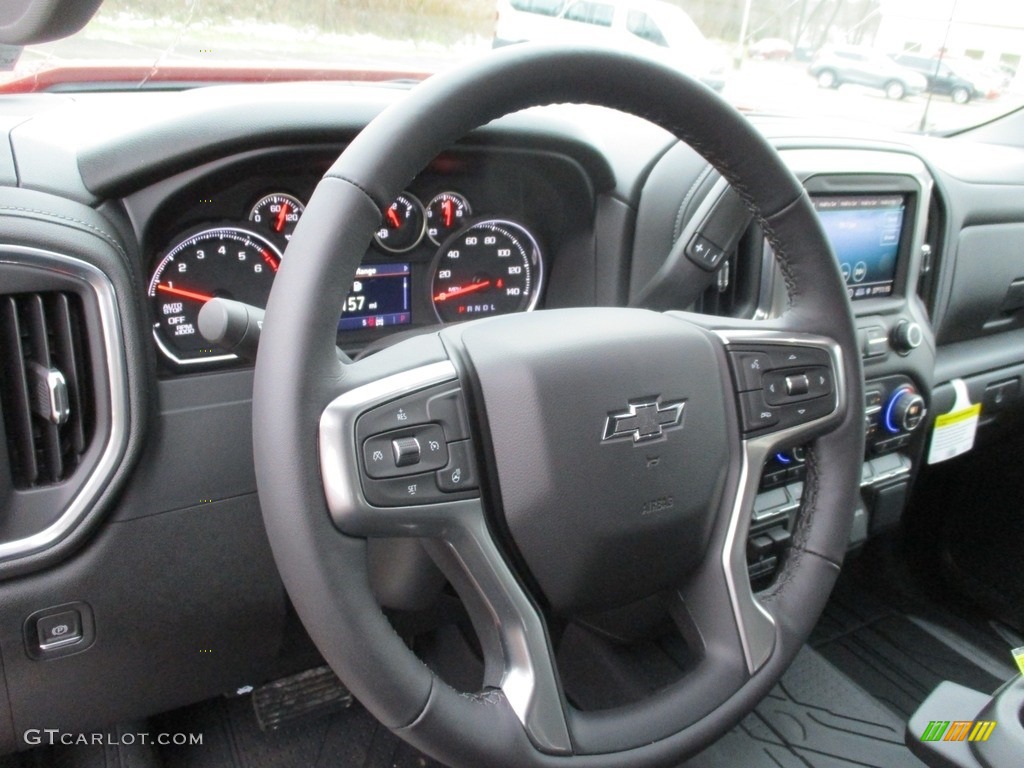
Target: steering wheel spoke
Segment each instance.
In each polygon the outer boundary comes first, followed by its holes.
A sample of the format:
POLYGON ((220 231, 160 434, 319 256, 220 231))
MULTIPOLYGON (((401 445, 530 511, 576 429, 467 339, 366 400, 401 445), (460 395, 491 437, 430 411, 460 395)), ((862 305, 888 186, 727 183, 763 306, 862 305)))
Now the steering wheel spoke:
POLYGON ((572 750, 564 705, 551 648, 541 613, 499 552, 482 514, 464 517, 446 533, 445 539, 434 544, 435 560, 440 564, 466 604, 480 639, 486 666, 484 686, 500 689, 534 746, 541 752, 552 754, 569 754, 572 750))
POLYGON ((343 534, 367 537, 415 536, 431 540, 426 545, 461 594, 474 620, 486 658, 485 688, 500 689, 536 749, 549 754, 568 754, 571 746, 552 654, 541 615, 505 561, 487 527, 479 489, 479 479, 464 398, 455 366, 447 359, 387 375, 339 394, 325 409, 320 421, 319 455, 325 495, 333 521, 343 534))
POLYGON ((736 394, 740 428, 742 436, 739 469, 734 500, 728 515, 728 528, 721 547, 721 567, 748 671, 753 674, 765 664, 775 649, 776 628, 774 618, 757 600, 751 589, 747 568, 747 542, 762 469, 767 459, 780 448, 807 443, 835 428, 846 414, 847 384, 842 363, 842 350, 835 340, 821 335, 762 329, 752 322, 742 327, 716 331, 723 341, 736 394))
POLYGON ((344 533, 357 536, 443 536, 461 516, 477 514, 479 493, 478 474, 464 401, 454 365, 446 359, 401 371, 352 388, 332 400, 322 414, 319 427, 319 458, 325 496, 334 524, 344 533))

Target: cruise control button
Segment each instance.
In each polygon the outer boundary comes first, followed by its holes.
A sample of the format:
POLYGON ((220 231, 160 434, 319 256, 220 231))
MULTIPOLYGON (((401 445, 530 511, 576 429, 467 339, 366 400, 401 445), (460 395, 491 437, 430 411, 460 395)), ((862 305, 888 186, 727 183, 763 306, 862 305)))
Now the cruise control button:
POLYGON ((384 507, 409 506, 439 502, 446 499, 445 495, 438 489, 433 472, 385 479, 363 479, 364 496, 371 505, 384 507))
POLYGON ((384 477, 398 473, 398 469, 395 463, 395 458, 391 445, 391 441, 387 435, 373 437, 365 441, 363 445, 363 457, 366 473, 371 477, 384 477))
POLYGON ((744 430, 750 432, 759 430, 773 426, 779 422, 778 409, 770 406, 766 403, 762 391, 740 393, 740 403, 744 430))
POLYGON ((362 438, 424 423, 428 421, 427 407, 427 392, 415 394, 378 407, 360 416, 357 425, 357 437, 362 438))
POLYGON ((413 426, 406 429, 396 430, 368 438, 363 445, 363 459, 366 474, 371 478, 390 478, 439 469, 448 463, 448 453, 444 432, 439 424, 430 423, 413 426), (411 440, 418 444, 417 458, 413 460, 414 451, 411 440))
POLYGON ((478 488, 478 481, 473 454, 471 441, 465 440, 448 444, 449 460, 447 465, 436 473, 438 487, 444 492, 456 492, 462 490, 478 488))
POLYGON ((417 464, 420 461, 421 451, 419 442, 415 436, 409 436, 392 440, 392 451, 395 466, 399 467, 403 467, 417 464))

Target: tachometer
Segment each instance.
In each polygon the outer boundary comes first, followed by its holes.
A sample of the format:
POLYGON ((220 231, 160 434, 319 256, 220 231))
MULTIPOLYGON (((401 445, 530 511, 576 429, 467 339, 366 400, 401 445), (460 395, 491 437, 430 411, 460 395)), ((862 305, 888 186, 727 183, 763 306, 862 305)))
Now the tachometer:
POLYGON ((154 324, 154 336, 161 351, 171 360, 180 364, 192 364, 231 359, 236 357, 211 346, 199 333, 197 320, 199 311, 205 302, 215 297, 229 298, 260 307, 265 307, 275 274, 280 264, 281 254, 274 245, 260 235, 233 227, 219 227, 196 232, 171 247, 159 261, 151 277, 148 290, 156 320, 154 324))
POLYGON ((438 251, 433 264, 432 299, 436 313, 442 322, 451 322, 483 316, 532 310, 537 302, 542 283, 543 267, 541 251, 534 238, 525 228, 512 222, 494 219, 475 223, 450 238, 438 251))

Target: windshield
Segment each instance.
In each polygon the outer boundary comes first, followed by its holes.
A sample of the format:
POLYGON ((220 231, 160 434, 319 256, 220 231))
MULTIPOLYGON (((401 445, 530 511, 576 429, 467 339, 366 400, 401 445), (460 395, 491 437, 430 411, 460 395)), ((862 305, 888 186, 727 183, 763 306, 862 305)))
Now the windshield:
POLYGON ((1017 74, 1024 49, 1024 4, 1016 0, 586 0, 293 0, 286 3, 246 0, 108 0, 81 33, 66 39, 4 52, 8 68, 0 73, 0 92, 191 87, 213 83, 306 80, 361 80, 414 81, 495 47, 528 41, 596 43, 652 52, 707 84, 747 112, 856 121, 903 131, 945 133, 983 123, 1024 104, 1024 74, 1017 74))

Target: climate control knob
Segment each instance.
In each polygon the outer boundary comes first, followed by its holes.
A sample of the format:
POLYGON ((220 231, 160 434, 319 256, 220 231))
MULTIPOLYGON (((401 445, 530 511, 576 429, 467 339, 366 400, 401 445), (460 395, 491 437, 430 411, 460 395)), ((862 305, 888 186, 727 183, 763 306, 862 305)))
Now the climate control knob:
POLYGON ((896 390, 890 398, 884 410, 884 425, 887 431, 893 434, 898 434, 902 432, 911 432, 917 428, 923 420, 926 413, 925 401, 911 386, 905 386, 896 390))

